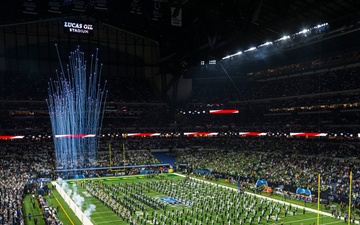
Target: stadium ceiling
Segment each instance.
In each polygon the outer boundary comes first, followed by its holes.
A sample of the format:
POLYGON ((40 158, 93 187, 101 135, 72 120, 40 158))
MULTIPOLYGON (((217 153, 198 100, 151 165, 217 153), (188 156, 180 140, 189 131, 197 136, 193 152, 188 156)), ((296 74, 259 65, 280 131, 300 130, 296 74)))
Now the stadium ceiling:
POLYGON ((331 27, 360 22, 360 8, 358 0, 84 0, 80 1, 66 0, 15 0, 13 1, 5 1, 0 14, 2 24, 70 16, 90 16, 110 25, 144 36, 157 41, 161 49, 160 57, 162 62, 174 61, 185 62, 186 64, 199 63, 201 59, 220 59, 225 56, 234 53, 238 49, 247 49, 253 46, 257 46, 270 40, 275 40, 285 35, 292 34, 313 26, 324 23, 329 23, 331 27), (23 14, 25 2, 33 2, 37 3, 36 15, 23 14), (62 5, 58 13, 49 12, 49 2, 57 2, 62 5), (83 12, 74 11, 72 5, 76 2, 83 2, 85 6, 83 12), (171 24, 172 18, 181 14, 181 26, 175 26, 171 24))

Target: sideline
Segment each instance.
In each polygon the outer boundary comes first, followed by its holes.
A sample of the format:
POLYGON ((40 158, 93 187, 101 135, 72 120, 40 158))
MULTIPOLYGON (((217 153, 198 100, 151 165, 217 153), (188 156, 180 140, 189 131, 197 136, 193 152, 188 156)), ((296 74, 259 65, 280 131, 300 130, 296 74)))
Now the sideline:
POLYGON ((72 221, 70 217, 65 210, 62 205, 59 201, 55 195, 52 195, 56 198, 55 199, 65 214, 71 223, 73 225, 75 225, 73 221, 72 221))
MULTIPOLYGON (((70 197, 60 185, 55 181, 51 181, 52 184, 55 185, 56 189, 60 196, 69 207, 74 213, 76 217, 80 220, 81 224, 93 225, 93 224, 89 218, 85 216, 83 210, 76 205, 73 199, 70 198, 70 197), (68 200, 69 202, 69 203, 67 202, 68 200), (67 198, 69 199, 64 199, 67 198)), ((67 214, 62 206, 59 201, 58 202, 68 217, 69 218, 68 214, 67 214)), ((71 220, 72 224, 73 225, 75 225, 74 224, 71 220)))

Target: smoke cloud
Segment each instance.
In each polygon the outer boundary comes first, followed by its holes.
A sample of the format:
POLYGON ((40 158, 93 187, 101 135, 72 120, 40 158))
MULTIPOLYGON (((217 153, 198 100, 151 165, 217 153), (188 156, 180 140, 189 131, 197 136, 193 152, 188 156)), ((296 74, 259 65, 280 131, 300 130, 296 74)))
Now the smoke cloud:
POLYGON ((75 185, 74 183, 71 188, 69 186, 67 182, 63 180, 61 179, 63 178, 59 178, 58 177, 57 182, 61 187, 67 194, 75 203, 80 209, 81 209, 84 203, 84 197, 83 197, 76 192, 78 192, 76 183, 75 185))
POLYGON ((90 204, 86 210, 84 212, 85 216, 90 219, 91 214, 94 210, 95 212, 96 206, 94 204, 90 204))
POLYGON ((84 202, 84 197, 80 196, 77 192, 77 188, 76 184, 73 184, 72 187, 73 191, 73 195, 72 198, 76 205, 81 209, 84 202))

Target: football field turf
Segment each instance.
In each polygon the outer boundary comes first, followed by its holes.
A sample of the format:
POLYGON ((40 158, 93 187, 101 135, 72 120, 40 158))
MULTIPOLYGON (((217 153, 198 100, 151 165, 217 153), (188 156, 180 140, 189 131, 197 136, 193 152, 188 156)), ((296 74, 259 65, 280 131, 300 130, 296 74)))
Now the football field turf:
MULTIPOLYGON (((304 208, 301 201, 296 207, 294 199, 292 205, 247 193, 243 194, 236 190, 236 185, 231 188, 224 188, 221 181, 216 184, 196 179, 185 180, 181 175, 171 174, 163 174, 150 179, 144 175, 120 177, 73 180, 67 182, 69 188, 75 188, 84 199, 81 210, 85 211, 92 203, 96 209, 90 213, 91 222, 95 225, 126 224, 165 224, 169 225, 178 224, 201 224, 205 225, 239 224, 276 224, 301 224, 306 225, 317 224, 317 213, 304 208)), ((74 215, 59 195, 55 193, 56 200, 67 215, 63 218, 64 224, 82 224, 74 215)), ((320 215, 320 224, 345 224, 345 222, 325 215, 320 215)))

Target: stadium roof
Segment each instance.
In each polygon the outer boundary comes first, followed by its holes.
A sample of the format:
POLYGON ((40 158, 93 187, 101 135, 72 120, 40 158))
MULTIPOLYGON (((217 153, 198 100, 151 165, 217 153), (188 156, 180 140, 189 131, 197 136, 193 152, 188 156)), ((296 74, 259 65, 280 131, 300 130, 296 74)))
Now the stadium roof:
MULTIPOLYGON (((324 23, 328 23, 332 26, 340 27, 344 25, 353 24, 357 25, 360 20, 360 8, 357 0, 82 0, 78 1, 66 0, 16 0, 12 1, 5 1, 0 14, 0 20, 2 24, 17 22, 23 22, 58 17, 75 16, 90 16, 114 26, 149 38, 157 41, 161 47, 161 60, 166 61, 177 60, 191 64, 204 58, 219 59, 227 55, 235 53, 237 49, 244 50, 281 37, 324 23), (34 14, 24 13, 25 5, 30 3, 36 5, 34 14), (172 18, 178 18, 181 14, 181 26, 175 26, 171 24, 172 18), (74 5, 79 4, 84 6, 81 10, 74 11, 74 5), (57 10, 49 10, 53 4, 59 6, 57 10)), ((179 20, 175 22, 179 24, 179 20)))

